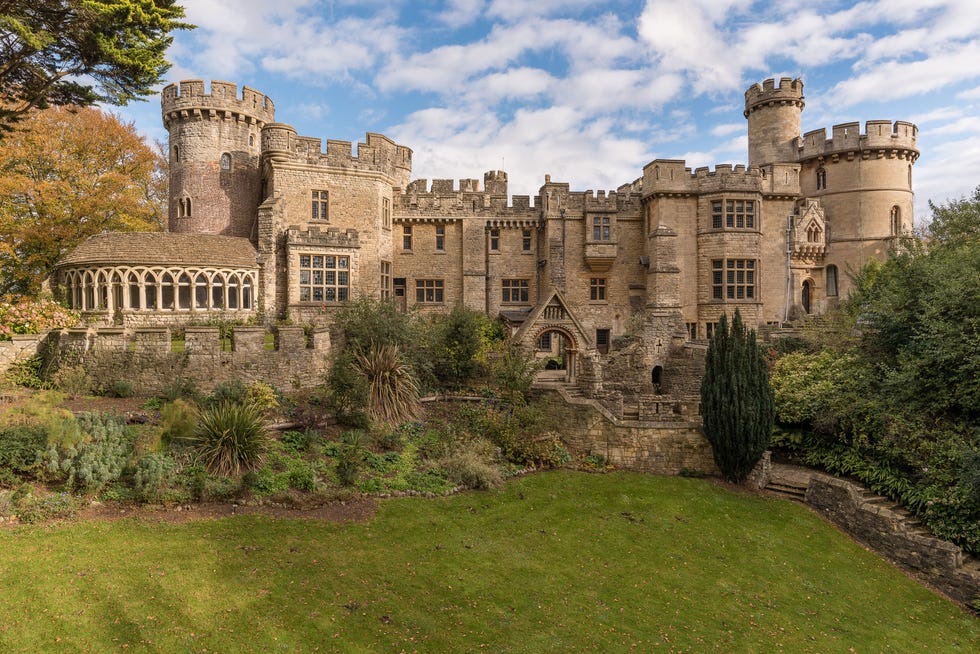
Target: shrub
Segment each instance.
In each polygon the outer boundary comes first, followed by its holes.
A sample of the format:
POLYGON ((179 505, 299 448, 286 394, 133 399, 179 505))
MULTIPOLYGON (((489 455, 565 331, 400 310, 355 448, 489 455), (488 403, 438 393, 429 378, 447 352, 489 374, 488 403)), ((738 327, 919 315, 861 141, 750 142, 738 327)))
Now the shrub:
POLYGON ((439 462, 440 467, 444 470, 448 478, 457 484, 471 488, 483 490, 498 488, 502 485, 503 479, 500 471, 493 461, 495 449, 491 443, 482 439, 476 439, 462 446, 439 462))
POLYGON ((133 383, 127 380, 120 379, 112 382, 108 388, 106 393, 109 397, 122 398, 128 398, 133 396, 134 390, 133 383))
POLYGON ((93 383, 92 379, 87 372, 82 366, 67 366, 59 369, 52 377, 52 385, 58 390, 63 392, 71 398, 75 398, 90 394, 92 389, 93 383))
POLYGON ((173 402, 178 399, 185 399, 196 403, 199 396, 195 382, 189 378, 178 377, 168 383, 162 388, 161 397, 165 402, 173 402))
POLYGON ((12 363, 5 374, 6 380, 13 385, 36 389, 52 389, 52 384, 47 378, 47 365, 43 356, 33 356, 18 360, 12 363))
POLYGON ((356 367, 353 354, 345 350, 335 357, 328 376, 327 385, 329 393, 327 404, 328 411, 334 415, 340 424, 359 429, 363 429, 369 427, 369 419, 365 409, 368 403, 369 389, 367 381, 356 367))
POLYGON ((19 473, 27 473, 33 468, 40 452, 46 449, 48 438, 47 430, 41 425, 22 424, 0 429, 0 469, 7 469, 19 473))
POLYGON ((500 343, 500 350, 492 357, 491 370, 492 381, 506 400, 515 404, 523 404, 527 402, 529 392, 534 381, 539 368, 538 363, 526 348, 509 342, 500 343))
POLYGON ((162 436, 165 442, 179 442, 189 440, 193 435, 197 422, 198 408, 184 399, 177 399, 164 405, 160 409, 161 419, 160 424, 162 436))
POLYGON ((260 465, 271 444, 271 439, 266 430, 262 415, 256 407, 225 402, 216 406, 209 407, 201 411, 197 426, 190 440, 197 450, 200 463, 213 474, 229 476, 253 469, 260 465))
POLYGON ((246 385, 239 379, 235 379, 217 384, 208 399, 208 403, 212 405, 218 405, 222 403, 235 403, 242 404, 246 402, 246 385))
POLYGON ((133 476, 133 485, 138 497, 144 501, 151 501, 159 498, 163 490, 170 481, 176 469, 176 463, 170 455, 157 453, 151 453, 142 457, 136 464, 133 476))
POLYGON ((51 495, 39 496, 30 493, 18 499, 15 503, 17 517, 23 523, 35 523, 47 520, 73 516, 77 507, 77 499, 67 493, 60 493, 51 495))
POLYGON ((336 462, 336 470, 339 482, 345 486, 353 486, 356 482, 365 460, 366 451, 363 446, 364 432, 357 430, 342 433, 340 445, 337 451, 336 462))
POLYGON ((88 413, 79 415, 78 424, 82 435, 79 441, 72 443, 50 443, 41 458, 45 470, 49 475, 64 478, 68 487, 91 492, 97 491, 109 482, 119 478, 125 466, 132 449, 132 441, 121 418, 110 414, 88 413))
POLYGON ((308 452, 316 442, 320 440, 320 435, 315 431, 311 429, 301 431, 290 430, 282 433, 280 441, 285 450, 298 453, 308 452))
POLYGON ((280 395, 274 387, 263 382, 255 381, 246 385, 245 392, 245 402, 249 404, 257 406, 262 413, 266 414, 275 410, 280 406, 280 395))
POLYGON ((730 329, 724 313, 708 345, 705 371, 701 387, 701 407, 704 433, 711 445, 714 459, 725 478, 738 484, 745 479, 759 460, 769 443, 773 429, 774 411, 772 392, 764 359, 756 343, 754 330, 746 330, 737 309, 730 329))
POLYGON ((12 334, 38 334, 48 330, 76 326, 80 321, 80 316, 77 312, 65 308, 50 298, 22 298, 12 302, 0 302, 0 340, 11 340, 12 334))
POLYGON ((398 347, 394 345, 384 345, 376 347, 372 346, 365 354, 356 354, 355 360, 359 370, 367 380, 368 388, 368 398, 367 411, 370 418, 378 422, 394 425, 414 419, 419 411, 419 386, 410 368, 404 361, 398 347))

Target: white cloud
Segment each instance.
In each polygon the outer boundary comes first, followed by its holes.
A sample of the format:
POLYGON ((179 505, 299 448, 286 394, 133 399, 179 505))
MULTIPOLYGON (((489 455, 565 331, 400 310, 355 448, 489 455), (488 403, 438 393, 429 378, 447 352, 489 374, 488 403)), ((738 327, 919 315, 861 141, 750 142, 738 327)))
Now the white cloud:
POLYGON ((454 29, 458 29, 471 24, 480 18, 486 7, 486 0, 448 0, 446 8, 435 15, 435 19, 449 27, 454 29))

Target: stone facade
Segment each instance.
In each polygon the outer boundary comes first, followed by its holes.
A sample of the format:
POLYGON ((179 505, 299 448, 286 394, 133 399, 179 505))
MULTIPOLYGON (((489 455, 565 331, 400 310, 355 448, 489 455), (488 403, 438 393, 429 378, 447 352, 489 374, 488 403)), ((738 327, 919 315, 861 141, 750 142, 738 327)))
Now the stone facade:
MULTIPOLYGON (((510 322, 514 336, 559 367, 570 381, 583 371, 593 391, 602 391, 605 359, 614 339, 628 337, 641 340, 637 370, 645 381, 686 342, 705 341, 721 315, 740 310, 749 325, 773 327, 795 317, 826 310, 848 291, 848 273, 872 257, 883 257, 896 237, 910 229, 912 212, 911 167, 917 157, 915 126, 905 122, 850 123, 799 135, 804 102, 802 81, 783 78, 754 85, 744 93, 749 142, 748 164, 691 170, 684 161, 659 159, 646 164, 640 177, 611 191, 576 190, 547 176, 535 197, 509 196, 507 172, 489 171, 480 179, 411 179, 412 150, 372 132, 360 144, 300 136, 290 125, 276 122, 274 102, 258 91, 223 82, 185 81, 167 86, 162 93, 162 117, 170 136, 170 235, 219 235, 246 243, 251 263, 234 273, 256 283, 254 305, 236 307, 239 318, 268 323, 284 319, 303 324, 329 324, 332 313, 351 296, 392 297, 405 309, 444 311, 459 303, 510 322)), ((231 272, 218 269, 215 258, 195 269, 202 300, 189 306, 143 306, 122 316, 125 327, 185 321, 224 310, 231 272)), ((69 295, 91 300, 85 315, 107 325, 121 323, 111 275, 88 271, 76 258, 74 268, 62 264, 55 280, 78 287, 69 295)), ((138 284, 170 284, 139 278, 138 284)), ((149 265, 133 260, 129 268, 149 265)))

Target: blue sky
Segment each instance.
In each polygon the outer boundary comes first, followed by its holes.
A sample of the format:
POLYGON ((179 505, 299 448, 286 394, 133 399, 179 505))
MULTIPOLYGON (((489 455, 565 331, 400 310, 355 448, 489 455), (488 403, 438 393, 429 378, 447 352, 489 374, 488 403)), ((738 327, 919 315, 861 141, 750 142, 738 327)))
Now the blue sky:
MULTIPOLYGON (((577 190, 610 190, 640 177, 643 165, 655 158, 683 158, 693 167, 746 161, 745 121, 742 114, 745 87, 768 77, 801 77, 806 85, 803 132, 840 123, 873 119, 908 120, 918 124, 921 156, 914 169, 917 224, 929 220, 927 201, 961 197, 980 184, 980 3, 976 0, 870 0, 858 3, 829 0, 613 0, 601 3, 584 0, 184 0, 188 20, 199 28, 178 34, 167 56, 174 63, 167 79, 220 79, 262 90, 275 101, 277 121, 292 124, 301 135, 359 142, 368 131, 382 133, 414 150, 413 178, 479 178, 489 169, 507 170, 512 194, 534 195, 547 174, 577 190)), ((156 98, 116 110, 150 138, 166 141, 156 98)))

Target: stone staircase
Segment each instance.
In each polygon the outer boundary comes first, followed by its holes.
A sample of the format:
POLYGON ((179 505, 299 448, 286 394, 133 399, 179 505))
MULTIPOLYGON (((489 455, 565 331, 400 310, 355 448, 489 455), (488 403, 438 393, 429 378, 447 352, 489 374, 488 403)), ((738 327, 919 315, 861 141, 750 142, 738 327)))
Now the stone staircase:
POLYGON ((774 464, 772 467, 770 479, 765 487, 766 491, 775 495, 801 502, 805 502, 806 491, 809 485, 811 472, 802 467, 774 464))

